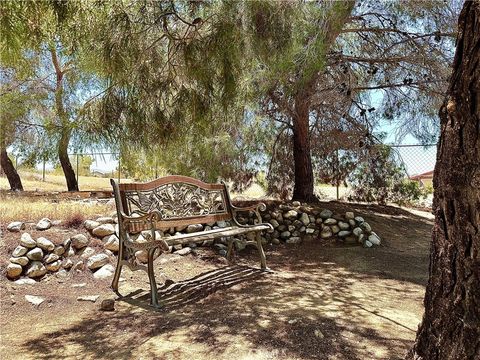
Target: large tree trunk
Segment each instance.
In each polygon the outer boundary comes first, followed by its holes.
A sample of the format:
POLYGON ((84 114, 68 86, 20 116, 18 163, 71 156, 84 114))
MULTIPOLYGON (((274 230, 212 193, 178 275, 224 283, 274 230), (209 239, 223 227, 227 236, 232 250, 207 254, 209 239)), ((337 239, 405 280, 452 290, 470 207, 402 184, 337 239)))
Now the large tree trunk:
POLYGON ((480 359, 480 0, 466 1, 459 19, 459 34, 451 81, 447 97, 440 111, 441 133, 434 176, 435 200, 435 224, 431 243, 430 266, 430 273, 424 301, 425 313, 417 334, 416 343, 407 358, 437 360, 480 359))
POLYGON ((8 155, 6 149, 2 147, 0 151, 0 164, 8 180, 10 185, 10 189, 14 191, 23 191, 23 186, 20 177, 8 155))
POLYGON ((314 202, 318 200, 314 194, 314 181, 311 157, 309 127, 309 107, 306 99, 309 97, 299 96, 296 97, 295 106, 295 116, 293 116, 293 145, 294 167, 294 189, 292 199, 307 202, 314 202))
POLYGON ((78 191, 79 189, 75 173, 69 159, 68 153, 68 149, 71 133, 71 129, 67 113, 65 110, 63 100, 63 80, 65 73, 61 68, 60 62, 59 62, 55 48, 51 47, 50 49, 52 60, 56 73, 57 81, 56 79, 55 100, 57 115, 60 121, 60 130, 61 134, 58 145, 58 152, 59 160, 63 170, 67 185, 68 191, 78 191))
POLYGON ((59 160, 62 167, 67 184, 68 191, 79 191, 76 175, 71 164, 68 154, 68 146, 70 139, 70 135, 69 131, 63 130, 61 136, 58 146, 58 150, 59 160))

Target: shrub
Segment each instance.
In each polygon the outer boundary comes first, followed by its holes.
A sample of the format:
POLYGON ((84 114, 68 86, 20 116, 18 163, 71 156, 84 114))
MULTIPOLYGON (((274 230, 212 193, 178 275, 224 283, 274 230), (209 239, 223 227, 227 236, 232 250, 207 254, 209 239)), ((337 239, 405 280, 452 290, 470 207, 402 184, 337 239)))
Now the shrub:
POLYGON ((409 205, 414 203, 427 195, 427 191, 422 189, 417 181, 413 181, 408 179, 404 170, 395 159, 391 147, 384 145, 379 145, 372 148, 366 160, 359 164, 350 176, 349 181, 352 184, 353 194, 348 198, 355 201, 375 202, 381 204, 392 202, 402 205, 409 205))

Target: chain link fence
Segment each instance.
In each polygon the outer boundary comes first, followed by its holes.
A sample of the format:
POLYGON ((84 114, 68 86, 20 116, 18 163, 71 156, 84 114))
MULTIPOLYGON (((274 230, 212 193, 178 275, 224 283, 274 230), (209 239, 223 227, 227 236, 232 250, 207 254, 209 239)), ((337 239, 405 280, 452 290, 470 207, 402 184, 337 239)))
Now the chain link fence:
MULTIPOLYGON (((76 175, 80 191, 111 190, 109 179, 114 178, 120 182, 134 181, 125 177, 123 173, 119 153, 113 152, 91 152, 87 153, 70 153, 70 160, 76 175)), ((404 170, 405 177, 418 182, 421 187, 432 186, 433 170, 435 168, 437 144, 388 144, 392 151, 396 164, 404 170)), ((65 178, 59 165, 54 166, 46 161, 37 165, 34 169, 25 167, 20 157, 13 156, 14 163, 20 174, 26 190, 53 191, 62 191, 66 190, 65 178)), ((316 190, 323 200, 330 200, 347 199, 351 193, 352 189, 348 181, 346 187, 341 182, 338 186, 325 184, 317 187, 316 190)), ((5 178, 0 178, 0 188, 9 188, 5 178)), ((262 196, 258 190, 246 196, 262 196)), ((158 171, 151 170, 152 175, 158 175, 158 171)))

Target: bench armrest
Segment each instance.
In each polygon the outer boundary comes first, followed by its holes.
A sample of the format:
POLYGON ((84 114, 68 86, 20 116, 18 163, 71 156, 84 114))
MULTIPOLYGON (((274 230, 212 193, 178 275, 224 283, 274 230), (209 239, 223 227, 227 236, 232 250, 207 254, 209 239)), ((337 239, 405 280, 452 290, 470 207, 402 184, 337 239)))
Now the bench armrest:
POLYGON ((253 211, 255 214, 257 218, 256 224, 261 224, 263 223, 260 211, 265 211, 267 206, 263 203, 259 203, 257 204, 256 204, 244 207, 237 207, 232 204, 231 205, 232 214, 233 220, 237 226, 245 227, 245 225, 243 225, 239 224, 237 219, 236 218, 238 213, 242 212, 246 212, 253 211))
MULTIPOLYGON (((145 224, 146 223, 150 224, 151 238, 153 239, 147 243, 151 245, 154 244, 158 244, 161 249, 168 252, 169 248, 168 245, 164 239, 157 240, 155 232, 156 230, 156 222, 162 219, 162 214, 157 210, 153 210, 149 212, 142 215, 136 216, 129 216, 122 212, 121 213, 122 218, 121 221, 121 225, 127 233, 132 232, 136 232, 135 229, 136 225, 138 225, 138 229, 143 229, 145 224)), ((127 234, 127 239, 131 238, 127 234)))

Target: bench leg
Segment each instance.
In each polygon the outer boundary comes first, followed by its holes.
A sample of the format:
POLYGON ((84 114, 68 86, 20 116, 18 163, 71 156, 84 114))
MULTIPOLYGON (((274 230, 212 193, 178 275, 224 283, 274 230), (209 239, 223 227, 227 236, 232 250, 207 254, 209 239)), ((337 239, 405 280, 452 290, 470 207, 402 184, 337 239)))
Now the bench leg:
POLYGON ((120 246, 118 255, 116 268, 114 276, 112 282, 111 286, 114 292, 119 296, 121 296, 118 290, 118 286, 122 268, 123 264, 122 265, 123 257, 123 250, 122 246, 120 246))
POLYGON ((148 274, 150 285, 151 299, 150 304, 155 307, 158 307, 158 300, 157 285, 155 280, 153 264, 155 250, 157 249, 153 248, 148 250, 148 274))
POLYGON ((234 241, 233 239, 229 239, 228 244, 227 252, 226 257, 228 261, 231 261, 233 252, 233 245, 234 241))
POLYGON ((257 247, 259 252, 261 264, 261 269, 263 270, 267 270, 266 261, 266 257, 263 248, 261 240, 261 233, 259 232, 257 232, 256 237, 257 243, 257 247))

